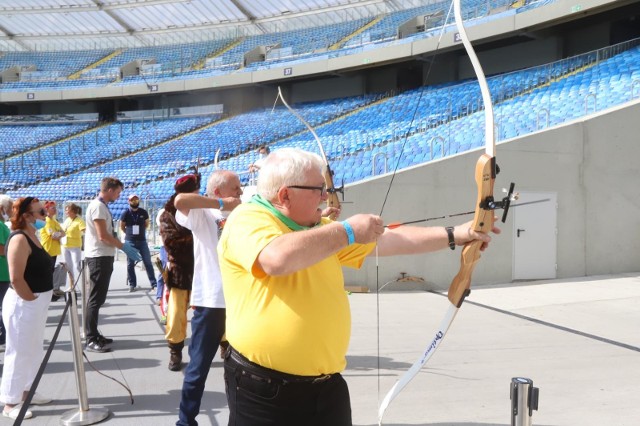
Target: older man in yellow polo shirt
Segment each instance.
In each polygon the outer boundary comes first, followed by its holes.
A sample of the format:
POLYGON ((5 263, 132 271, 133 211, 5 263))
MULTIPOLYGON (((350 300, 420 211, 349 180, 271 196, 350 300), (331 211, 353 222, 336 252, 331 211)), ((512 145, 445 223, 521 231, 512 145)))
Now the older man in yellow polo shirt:
MULTIPOLYGON (((344 288, 342 266, 358 268, 377 245, 380 256, 429 252, 449 247, 449 234, 443 227, 402 227, 391 230, 385 229, 381 217, 369 214, 357 214, 339 223, 323 217, 319 207, 328 197, 323 175, 324 165, 319 156, 297 149, 280 149, 270 154, 263 163, 258 180, 258 195, 232 212, 227 221, 218 248, 227 312, 226 335, 231 346, 225 358, 225 379, 230 412, 229 424, 240 426, 257 425, 351 425, 351 408, 347 385, 340 373, 345 368, 351 322, 349 305, 344 288)), ((451 237, 458 246, 477 238, 488 244, 490 236, 472 231, 468 223, 455 227, 451 237)))

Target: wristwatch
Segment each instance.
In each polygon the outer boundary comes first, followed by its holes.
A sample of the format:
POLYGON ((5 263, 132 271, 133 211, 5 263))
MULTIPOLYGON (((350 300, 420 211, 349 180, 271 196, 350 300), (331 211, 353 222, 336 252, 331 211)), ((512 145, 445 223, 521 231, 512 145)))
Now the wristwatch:
POLYGON ((449 244, 449 248, 452 250, 455 250, 456 244, 455 245, 454 232, 454 227, 453 227, 450 226, 445 228, 446 232, 447 232, 449 244))

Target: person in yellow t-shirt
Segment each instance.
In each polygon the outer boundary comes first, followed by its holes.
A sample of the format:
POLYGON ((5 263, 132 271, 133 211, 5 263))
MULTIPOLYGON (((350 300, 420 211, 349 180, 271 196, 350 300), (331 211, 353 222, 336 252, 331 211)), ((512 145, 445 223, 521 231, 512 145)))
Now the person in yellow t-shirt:
POLYGON ((454 227, 451 233, 442 227, 404 227, 385 229, 382 218, 371 214, 358 214, 339 222, 328 219, 318 206, 327 201, 327 190, 324 178, 324 163, 318 155, 292 148, 284 148, 273 152, 263 162, 258 179, 258 194, 248 203, 240 205, 230 215, 225 225, 218 248, 226 307, 226 335, 230 345, 225 357, 225 376, 230 425, 351 425, 351 409, 347 384, 340 373, 345 367, 350 334, 350 308, 344 288, 343 266, 359 268, 376 246, 379 256, 430 252, 480 239, 484 249, 490 240, 488 235, 472 231, 471 222, 454 227))
POLYGON ((67 217, 63 223, 62 228, 66 234, 66 237, 63 241, 62 246, 65 262, 73 277, 74 282, 79 275, 81 270, 82 248, 82 237, 87 226, 81 216, 81 208, 77 205, 73 203, 68 203, 65 208, 65 212, 67 217))
POLYGON ((45 227, 40 230, 40 237, 41 243, 45 250, 52 257, 52 270, 55 266, 57 256, 61 254, 61 245, 60 240, 66 235, 61 225, 57 219, 57 209, 55 201, 48 201, 43 204, 47 215, 45 227))

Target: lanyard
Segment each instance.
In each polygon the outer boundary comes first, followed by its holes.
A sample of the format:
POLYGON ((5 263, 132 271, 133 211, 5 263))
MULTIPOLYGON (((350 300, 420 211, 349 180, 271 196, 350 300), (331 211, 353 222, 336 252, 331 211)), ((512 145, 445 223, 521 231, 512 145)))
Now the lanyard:
MULTIPOLYGON (((298 231, 311 229, 313 227, 308 227, 300 225, 295 222, 283 214, 272 205, 272 203, 262 197, 258 194, 255 194, 248 203, 256 204, 264 208, 270 212, 286 226, 293 231, 298 231)), ((314 226, 318 226, 319 224, 314 226)))

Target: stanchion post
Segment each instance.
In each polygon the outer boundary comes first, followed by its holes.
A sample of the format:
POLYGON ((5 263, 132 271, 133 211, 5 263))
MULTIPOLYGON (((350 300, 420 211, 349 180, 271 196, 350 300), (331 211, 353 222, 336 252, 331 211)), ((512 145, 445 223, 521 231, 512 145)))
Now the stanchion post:
POLYGON ((89 408, 82 347, 80 336, 80 331, 75 288, 67 294, 71 299, 71 303, 69 311, 69 319, 72 349, 73 353, 74 367, 79 404, 79 409, 70 410, 62 414, 60 421, 61 425, 68 426, 91 425, 100 422, 108 417, 110 413, 108 409, 99 407, 89 408))
POLYGON ((520 377, 512 378, 510 390, 511 408, 511 426, 532 426, 532 415, 534 410, 538 410, 539 389, 534 387, 531 379, 520 377))
POLYGON ((87 260, 82 258, 81 277, 81 282, 82 290, 81 294, 82 302, 82 325, 80 328, 81 337, 84 339, 86 336, 86 315, 87 309, 88 297, 90 290, 90 284, 87 278, 88 274, 87 260))

